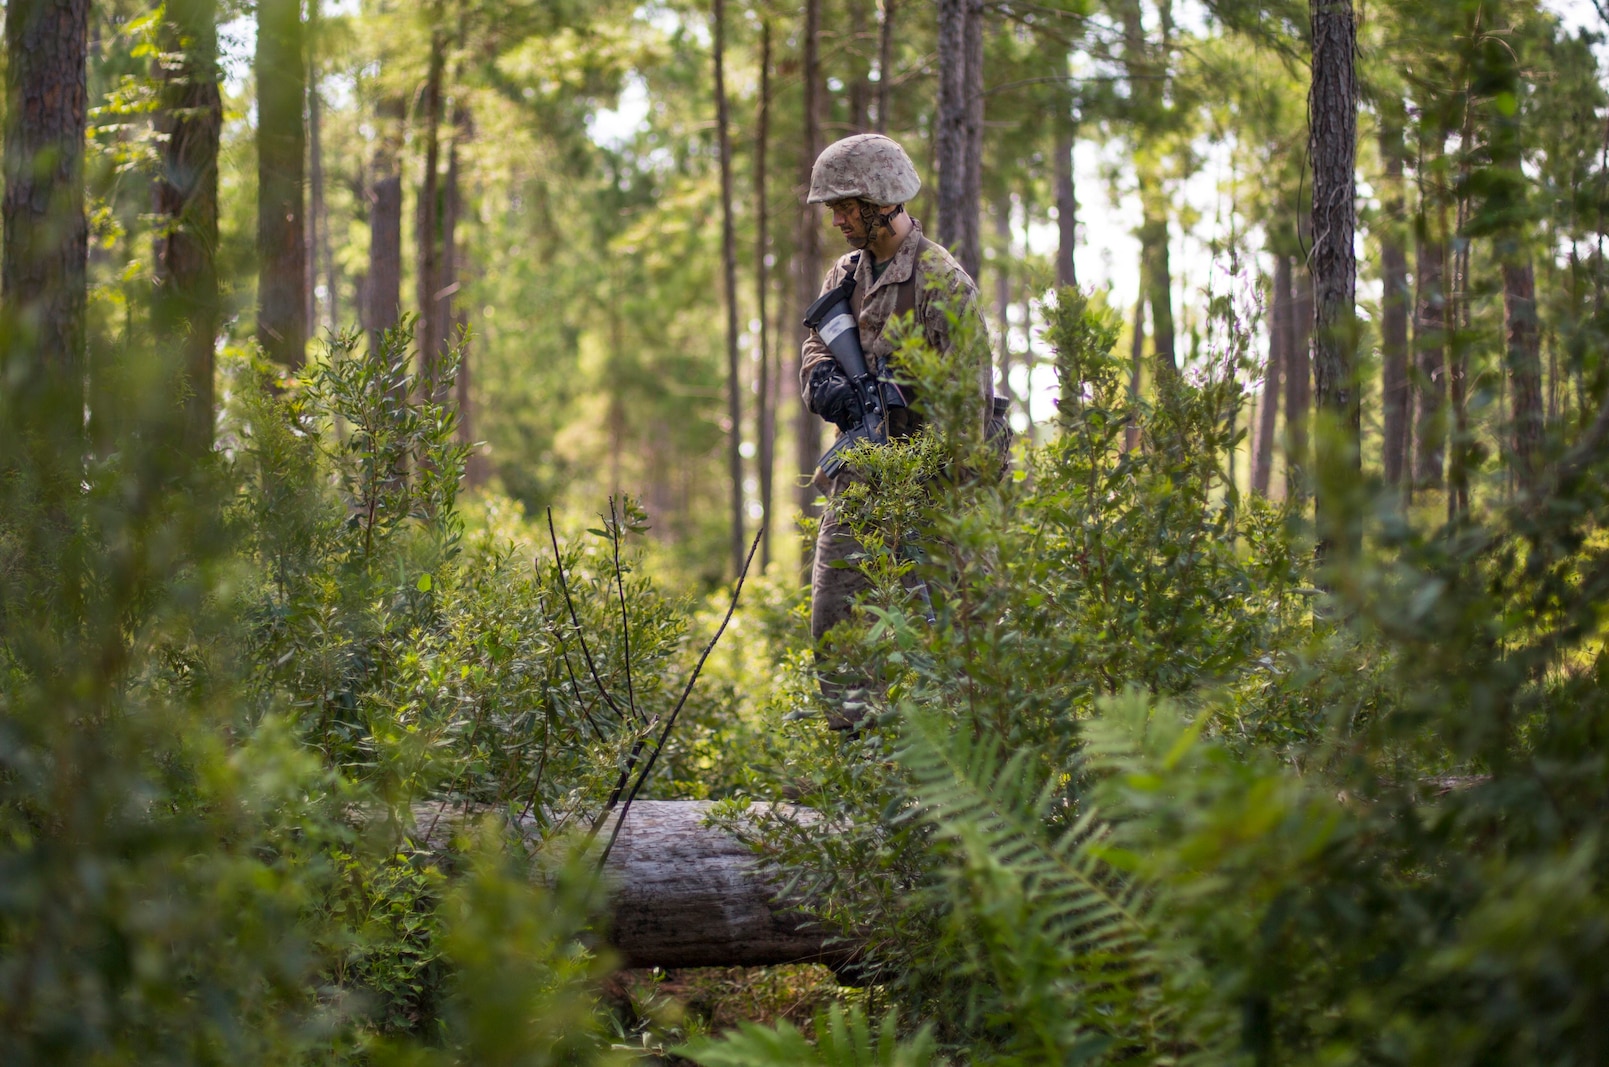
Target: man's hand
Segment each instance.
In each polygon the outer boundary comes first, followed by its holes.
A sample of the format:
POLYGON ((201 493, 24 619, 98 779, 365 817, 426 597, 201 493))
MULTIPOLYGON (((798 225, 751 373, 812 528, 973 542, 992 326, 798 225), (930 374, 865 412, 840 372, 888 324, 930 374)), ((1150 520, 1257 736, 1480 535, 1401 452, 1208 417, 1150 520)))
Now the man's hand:
POLYGON ((836 365, 823 363, 814 369, 810 380, 812 407, 817 414, 838 426, 840 430, 847 431, 860 424, 863 419, 862 409, 856 388, 836 365))

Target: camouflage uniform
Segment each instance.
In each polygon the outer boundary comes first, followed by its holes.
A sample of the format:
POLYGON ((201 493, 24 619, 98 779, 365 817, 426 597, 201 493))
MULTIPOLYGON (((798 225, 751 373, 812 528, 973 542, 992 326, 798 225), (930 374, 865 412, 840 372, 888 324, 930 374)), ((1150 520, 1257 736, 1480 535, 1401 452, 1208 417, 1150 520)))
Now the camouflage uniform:
MULTIPOLYGON (((979 337, 987 336, 977 308, 976 284, 944 248, 924 238, 919 223, 912 219, 913 227, 879 277, 873 280, 871 253, 859 252, 853 303, 858 320, 860 341, 869 367, 881 376, 894 346, 883 330, 899 306, 901 286, 915 278, 913 317, 929 345, 942 354, 954 354, 947 308, 975 318, 979 337)), ((846 687, 867 684, 867 679, 849 679, 819 660, 822 640, 829 630, 850 617, 853 600, 868 589, 870 583, 857 567, 833 567, 862 550, 841 519, 835 501, 854 476, 847 466, 829 480, 817 474, 817 483, 829 496, 815 548, 812 576, 811 630, 818 647, 818 670, 823 694, 833 708, 841 708, 846 687)), ((810 385, 815 368, 833 359, 818 336, 811 331, 803 345, 800 378, 805 404, 816 412, 810 385)), ((986 424, 992 405, 992 366, 986 356, 974 367, 955 367, 956 374, 976 374, 979 424, 986 424)), ((850 269, 853 253, 841 257, 823 282, 822 293, 838 286, 850 269)), ((915 431, 915 413, 896 408, 891 415, 893 435, 900 436, 915 431)), ((851 727, 859 715, 838 712, 829 721, 838 729, 851 727)))

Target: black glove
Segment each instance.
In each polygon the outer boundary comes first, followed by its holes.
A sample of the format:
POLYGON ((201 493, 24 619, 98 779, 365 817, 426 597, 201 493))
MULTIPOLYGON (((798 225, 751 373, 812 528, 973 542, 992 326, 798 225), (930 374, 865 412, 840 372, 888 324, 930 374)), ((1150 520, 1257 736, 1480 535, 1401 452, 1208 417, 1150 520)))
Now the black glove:
POLYGON ((813 370, 810 380, 812 407, 815 412, 828 421, 837 425, 840 430, 847 431, 864 421, 858 392, 853 384, 833 363, 822 363, 813 370))

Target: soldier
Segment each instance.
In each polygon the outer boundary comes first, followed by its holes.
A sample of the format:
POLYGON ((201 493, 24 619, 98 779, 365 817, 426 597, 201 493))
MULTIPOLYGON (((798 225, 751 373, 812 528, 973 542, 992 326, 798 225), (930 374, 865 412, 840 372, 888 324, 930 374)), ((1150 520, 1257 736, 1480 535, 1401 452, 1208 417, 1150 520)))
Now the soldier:
MULTIPOLYGON (((825 148, 813 166, 808 204, 825 204, 853 251, 840 258, 824 280, 823 294, 837 287, 852 270, 856 282, 852 302, 868 367, 882 378, 894 346, 883 330, 893 317, 911 312, 927 343, 941 354, 955 357, 955 374, 977 374, 979 420, 984 423, 992 413, 992 367, 986 353, 956 353, 949 311, 973 317, 980 339, 985 331, 977 311, 975 283, 945 249, 926 238, 905 207, 922 185, 910 158, 895 140, 873 133, 844 138, 825 148)), ((850 679, 823 661, 823 636, 850 617, 853 600, 868 588, 868 580, 857 567, 833 566, 862 551, 838 513, 836 499, 854 477, 847 466, 830 478, 816 477, 829 498, 816 543, 812 573, 811 631, 817 647, 818 678, 829 707, 829 724, 840 731, 854 728, 864 711, 844 703, 850 679)), ((861 420, 859 401, 848 377, 838 367, 819 335, 811 330, 803 345, 800 375, 804 402, 812 412, 844 431, 861 420)), ((920 417, 906 407, 889 408, 889 437, 907 436, 915 431, 920 417)))

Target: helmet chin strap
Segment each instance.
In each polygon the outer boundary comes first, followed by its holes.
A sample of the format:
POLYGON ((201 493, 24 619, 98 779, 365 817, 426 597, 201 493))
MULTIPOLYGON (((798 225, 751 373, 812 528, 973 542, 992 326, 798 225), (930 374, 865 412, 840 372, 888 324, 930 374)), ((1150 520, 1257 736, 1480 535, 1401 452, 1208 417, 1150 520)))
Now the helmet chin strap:
POLYGON ((904 205, 896 205, 886 213, 878 211, 877 205, 863 199, 860 203, 860 218, 865 230, 865 237, 855 244, 857 248, 864 249, 869 247, 881 229, 892 229, 892 220, 904 211, 904 205))

